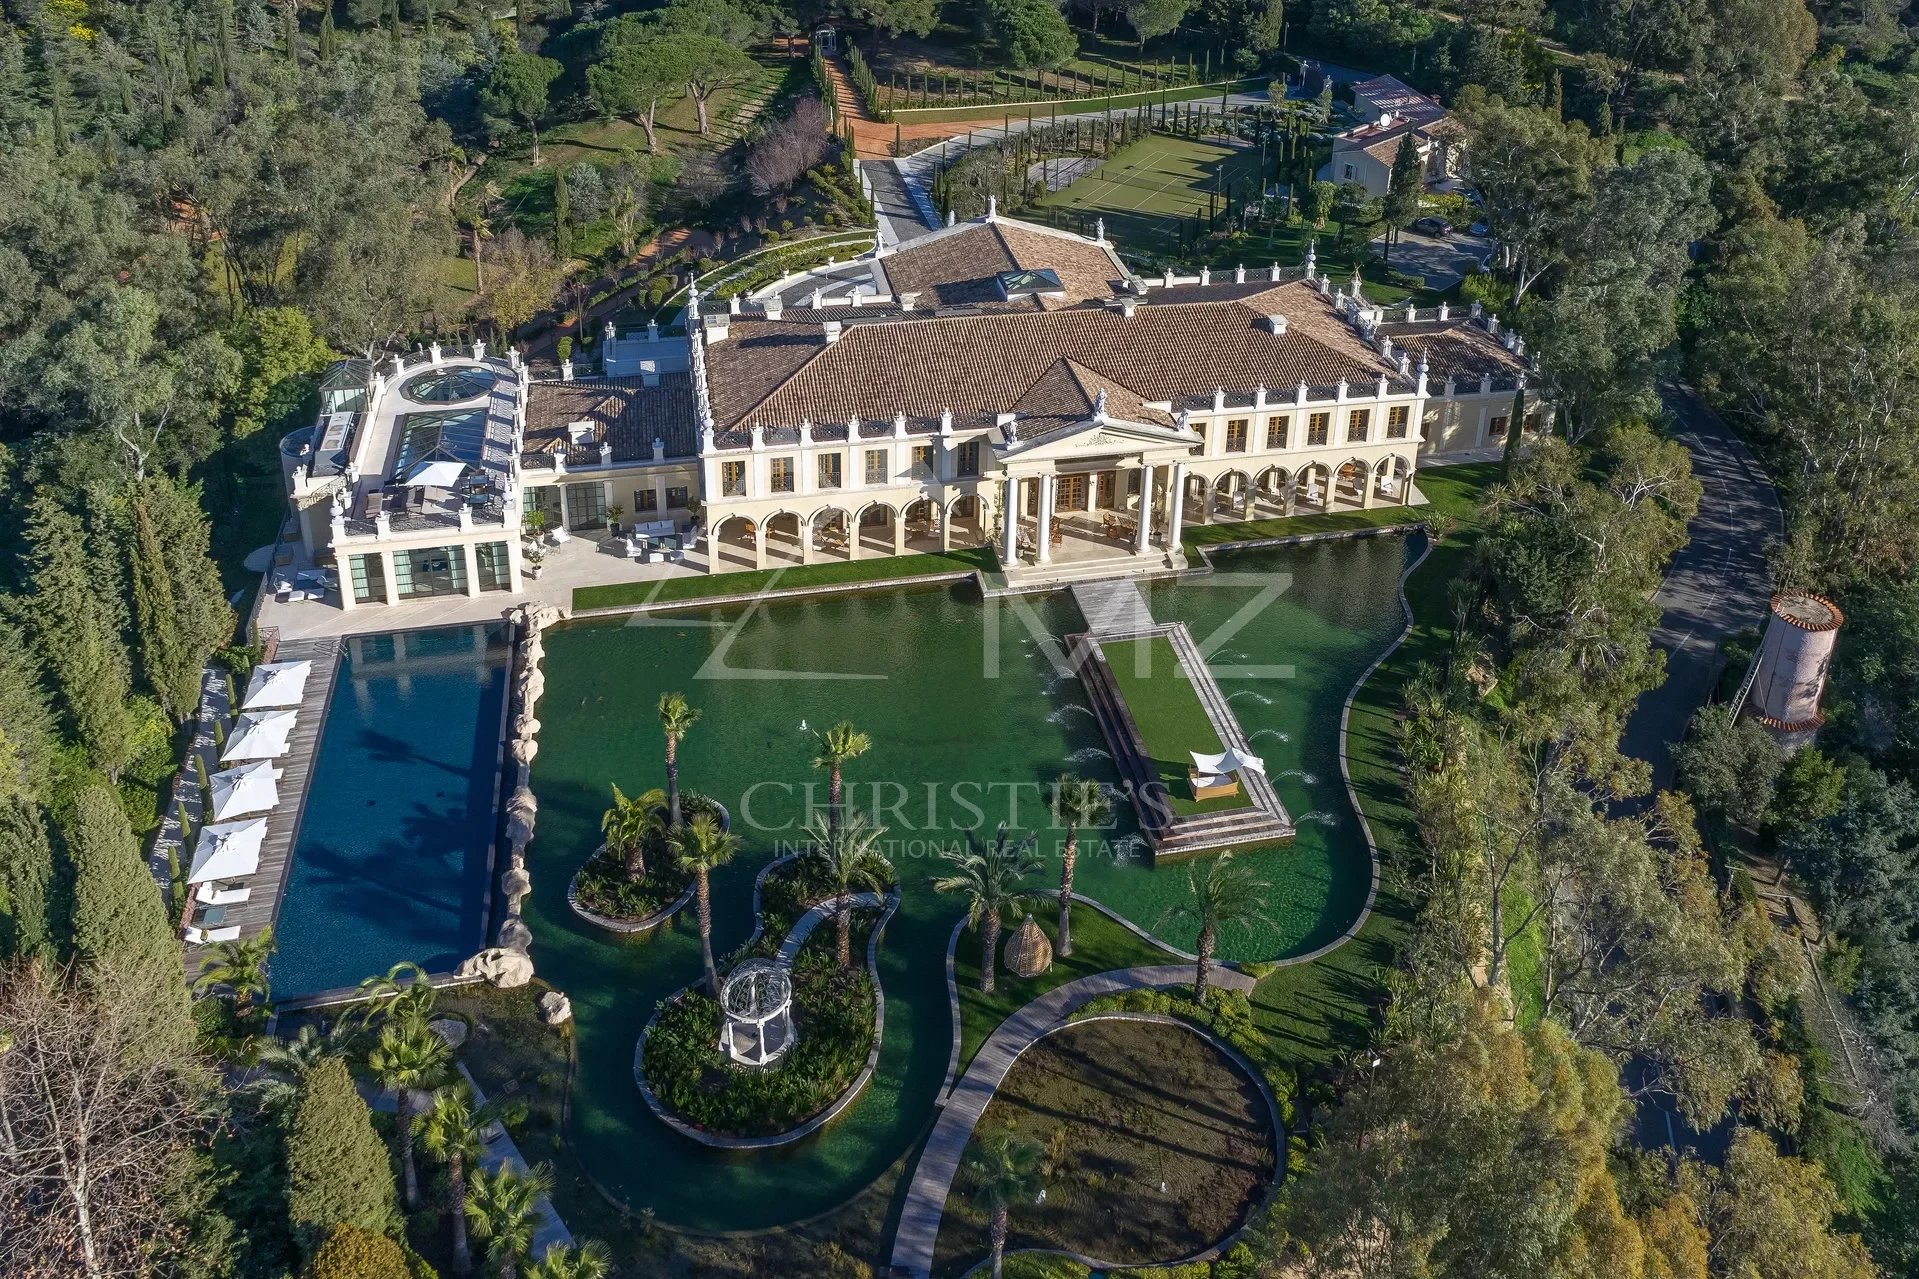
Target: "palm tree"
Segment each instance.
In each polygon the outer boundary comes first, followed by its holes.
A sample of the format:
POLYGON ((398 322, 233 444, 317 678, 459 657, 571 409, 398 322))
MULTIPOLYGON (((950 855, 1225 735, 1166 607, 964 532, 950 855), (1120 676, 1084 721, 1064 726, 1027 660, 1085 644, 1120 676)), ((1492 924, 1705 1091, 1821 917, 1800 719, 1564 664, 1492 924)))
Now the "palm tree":
POLYGON ((1054 786, 1054 817, 1065 826, 1067 834, 1062 855, 1056 954, 1061 957, 1071 956, 1071 907, 1080 827, 1097 826, 1108 820, 1112 811, 1111 801, 1103 785, 1068 774, 1062 774, 1054 786))
POLYGON ((852 894, 862 889, 882 890, 891 879, 891 865, 880 844, 888 828, 872 824, 864 814, 854 810, 838 827, 824 814, 815 812, 806 830, 813 843, 810 855, 817 859, 839 902, 836 914, 838 966, 842 969, 851 967, 852 894))
POLYGON ((667 782, 668 825, 677 830, 682 824, 678 782, 677 748, 679 743, 699 717, 700 712, 690 707, 683 694, 675 692, 662 693, 658 703, 658 714, 665 739, 665 759, 667 782))
POLYGON ((1003 914, 1025 903, 1028 895, 1023 882, 1041 868, 1032 834, 1023 835, 1017 844, 1009 845, 1007 828, 1002 822, 991 845, 980 842, 975 831, 966 831, 966 847, 944 851, 941 858, 954 864, 956 873, 933 880, 933 887, 940 892, 962 892, 968 896, 968 923, 979 931, 981 942, 981 990, 990 993, 995 989, 997 947, 1003 914))
POLYGON ((646 874, 645 854, 647 842, 665 828, 661 816, 667 802, 666 793, 656 787, 634 798, 625 797, 616 783, 612 788, 613 806, 604 811, 601 826, 608 848, 623 858, 629 880, 642 880, 646 874))
POLYGON ((359 983, 358 994, 361 1026, 369 1026, 376 1020, 424 1025, 435 1003, 436 993, 423 968, 418 964, 408 961, 394 965, 384 974, 365 978, 359 983))
POLYGON ((262 1067, 285 1078, 297 1079, 323 1058, 344 1053, 349 1036, 343 1032, 343 1023, 325 1034, 312 1024, 303 1025, 295 1037, 289 1041, 269 1040, 261 1049, 258 1062, 262 1067))
POLYGON ((213 949, 210 961, 195 982, 196 989, 203 991, 223 986, 231 990, 234 996, 236 1015, 243 1019, 251 1013, 256 1002, 265 1003, 270 997, 268 966, 275 943, 270 925, 255 937, 218 943, 213 949))
POLYGON ((435 1093, 433 1106, 418 1119, 419 1139, 428 1156, 445 1165, 448 1179, 448 1205, 452 1221, 454 1270, 463 1275, 473 1271, 467 1235, 466 1205, 468 1197, 466 1168, 477 1165, 483 1153, 482 1132, 498 1116, 499 1108, 490 1102, 476 1110, 471 1103, 471 1090, 462 1082, 435 1093))
POLYGON ((976 1185, 975 1204, 990 1213, 992 1279, 1000 1279, 1009 1228, 1010 1206, 1016 1202, 1032 1202, 1043 1186, 1041 1167, 1043 1152, 1038 1143, 1017 1136, 1009 1129, 998 1129, 982 1135, 965 1153, 964 1166, 976 1185))
POLYGON ((550 1165, 541 1163, 521 1175, 504 1166, 494 1171, 476 1170, 470 1180, 464 1210, 473 1235, 488 1241, 487 1257, 501 1279, 516 1279, 518 1264, 529 1255, 534 1235, 540 1223, 539 1200, 550 1193, 552 1182, 550 1165))
POLYGON ((562 1245, 551 1248, 541 1260, 528 1268, 525 1279, 603 1279, 611 1273, 612 1261, 610 1250, 600 1241, 582 1238, 570 1246, 562 1245))
POLYGON ((839 825, 843 793, 843 763, 864 754, 872 745, 870 736, 854 728, 851 723, 842 721, 818 736, 820 750, 813 762, 815 768, 829 768, 829 812, 834 826, 839 825))
POLYGON ((1255 874, 1250 866, 1234 861, 1230 850, 1208 862, 1187 865, 1189 900, 1175 904, 1165 913, 1168 919, 1189 919, 1197 922, 1199 929, 1196 951, 1195 1003, 1203 1005, 1207 994, 1218 932, 1224 927, 1262 923, 1263 896, 1269 885, 1255 874))
POLYGON ((689 823, 674 830, 671 837, 679 868, 695 878, 697 915, 707 984, 710 993, 716 1000, 719 996, 719 984, 711 944, 711 910, 709 872, 729 862, 741 847, 740 838, 720 828, 711 815, 700 812, 689 823))
POLYGON ((397 1121, 403 1177, 405 1204, 409 1210, 418 1206, 417 1174, 413 1153, 413 1115, 415 1089, 435 1088, 445 1081, 451 1053, 445 1041, 422 1024, 411 1022, 389 1022, 383 1029, 377 1044, 368 1056, 367 1067, 383 1086, 397 1093, 397 1121))

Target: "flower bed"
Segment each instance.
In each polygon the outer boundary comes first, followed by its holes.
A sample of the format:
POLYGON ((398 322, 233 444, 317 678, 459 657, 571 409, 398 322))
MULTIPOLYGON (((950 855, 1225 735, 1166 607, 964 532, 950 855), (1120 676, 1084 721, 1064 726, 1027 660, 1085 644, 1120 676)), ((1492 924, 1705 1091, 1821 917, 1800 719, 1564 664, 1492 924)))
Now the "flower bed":
MULTIPOLYGON (((646 875, 637 881, 628 877, 623 858, 603 843, 582 867, 573 879, 571 897, 577 910, 617 923, 644 920, 671 907, 684 896, 692 877, 678 868, 664 828, 648 835, 644 852, 646 875)), ((682 817, 689 822, 696 814, 709 814, 725 829, 729 817, 722 805, 704 794, 689 791, 681 796, 682 817)))
POLYGON ((874 982, 863 965, 840 971, 833 961, 831 928, 822 928, 802 948, 793 969, 793 1014, 797 1035, 794 1047, 773 1066, 758 1069, 735 1066, 724 1057, 718 1044, 721 1019, 717 1001, 700 990, 689 990, 663 1005, 645 1039, 642 1066, 646 1081, 665 1110, 680 1121, 715 1134, 740 1137, 768 1136, 789 1131, 823 1111, 845 1093, 866 1066, 874 1037, 877 1011, 874 982))

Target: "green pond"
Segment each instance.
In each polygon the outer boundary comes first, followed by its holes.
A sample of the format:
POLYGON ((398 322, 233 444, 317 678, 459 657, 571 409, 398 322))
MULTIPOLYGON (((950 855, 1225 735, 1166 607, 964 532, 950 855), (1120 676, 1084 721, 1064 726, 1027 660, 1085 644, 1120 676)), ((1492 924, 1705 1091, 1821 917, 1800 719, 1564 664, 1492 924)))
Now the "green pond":
MULTIPOLYGON (((540 747, 531 781, 540 805, 528 913, 539 974, 572 997, 580 1057, 572 1108, 573 1142, 594 1179, 637 1211, 651 1206, 662 1221, 707 1230, 754 1229, 806 1218, 850 1199, 918 1140, 930 1123, 952 1043, 943 956, 962 904, 929 888, 939 849, 1001 822, 1040 832, 1043 850, 1056 859, 1061 833, 1050 829, 1041 789, 1064 769, 1118 783, 1078 680, 1056 665, 1058 638, 1083 626, 1069 593, 983 603, 970 583, 572 624, 548 632, 540 747), (824 775, 811 767, 817 731, 847 719, 871 735, 874 749, 847 766, 849 803, 881 812, 902 882, 902 902, 879 953, 888 1014, 878 1072, 866 1094, 827 1130, 786 1150, 747 1155, 716 1152, 675 1135, 648 1112, 632 1080, 635 1041, 658 1000, 700 977, 699 946, 691 909, 649 939, 617 939, 575 919, 564 898, 570 875, 594 849, 611 782, 630 793, 663 783, 663 747, 653 707, 662 690, 682 690, 703 715, 680 748, 682 783, 727 803, 744 852, 713 878, 715 953, 725 955, 751 932, 751 884, 759 868, 790 847, 809 801, 824 803, 824 775)), ((1265 931, 1221 939, 1222 957, 1250 961, 1300 955, 1338 937, 1363 905, 1370 868, 1336 763, 1340 712, 1350 686, 1402 624, 1397 583, 1413 552, 1407 538, 1385 537, 1229 555, 1217 574, 1143 587, 1156 619, 1186 621, 1300 829, 1295 843, 1250 856, 1270 884, 1265 931)), ((1076 888, 1185 950, 1194 942, 1192 926, 1164 918, 1186 889, 1179 866, 1154 868, 1124 804, 1113 826, 1081 851, 1076 888)))

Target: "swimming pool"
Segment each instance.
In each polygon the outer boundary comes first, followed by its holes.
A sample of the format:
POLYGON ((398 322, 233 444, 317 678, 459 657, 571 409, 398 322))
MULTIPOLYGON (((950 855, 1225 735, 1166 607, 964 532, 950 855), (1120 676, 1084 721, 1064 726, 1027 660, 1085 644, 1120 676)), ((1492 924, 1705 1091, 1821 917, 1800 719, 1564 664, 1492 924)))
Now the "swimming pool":
POLYGON ((349 637, 335 681, 275 928, 278 946, 270 967, 275 998, 292 999, 353 985, 402 961, 418 962, 429 972, 447 972, 485 944, 501 720, 507 691, 511 636, 504 623, 349 637))

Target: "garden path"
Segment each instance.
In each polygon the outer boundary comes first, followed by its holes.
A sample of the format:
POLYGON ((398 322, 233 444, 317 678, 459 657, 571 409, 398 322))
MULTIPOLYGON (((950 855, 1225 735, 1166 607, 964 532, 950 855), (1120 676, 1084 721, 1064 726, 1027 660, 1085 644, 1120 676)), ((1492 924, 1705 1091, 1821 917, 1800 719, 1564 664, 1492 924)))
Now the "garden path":
MULTIPOLYGON (((1136 989, 1169 987, 1190 982, 1194 970, 1189 964, 1144 966, 1097 974, 1069 982, 1031 1001, 993 1031, 948 1097, 920 1155, 900 1215, 891 1262, 894 1272, 924 1279, 931 1275, 935 1246, 946 1203, 963 1154, 989 1102, 1020 1055, 1088 1002, 1103 995, 1136 989)), ((1250 992, 1255 979, 1237 970, 1215 968, 1212 979, 1222 988, 1250 992)))

